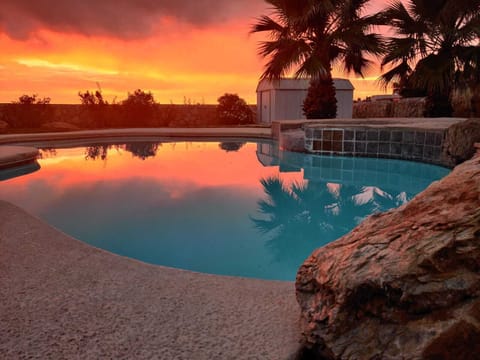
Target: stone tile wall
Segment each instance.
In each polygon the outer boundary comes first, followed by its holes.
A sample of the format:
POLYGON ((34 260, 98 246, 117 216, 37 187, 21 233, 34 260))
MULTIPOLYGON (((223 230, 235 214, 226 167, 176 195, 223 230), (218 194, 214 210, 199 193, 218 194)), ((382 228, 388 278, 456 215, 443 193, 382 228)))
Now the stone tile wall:
POLYGON ((305 148, 308 152, 320 154, 332 154, 339 155, 405 159, 441 164, 442 147, 444 135, 443 131, 395 128, 333 128, 313 126, 305 129, 305 148))

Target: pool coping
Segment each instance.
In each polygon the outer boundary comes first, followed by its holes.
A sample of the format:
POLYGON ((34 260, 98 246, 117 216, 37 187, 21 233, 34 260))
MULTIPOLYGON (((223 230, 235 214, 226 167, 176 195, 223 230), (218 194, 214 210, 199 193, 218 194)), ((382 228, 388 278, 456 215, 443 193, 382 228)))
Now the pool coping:
POLYGON ((93 130, 29 134, 14 134, 0 135, 0 169, 10 168, 34 161, 38 155, 38 150, 28 145, 29 143, 50 142, 64 142, 64 144, 70 144, 76 141, 83 141, 108 139, 113 141, 117 139, 128 138, 130 139, 135 138, 139 139, 164 137, 168 138, 195 139, 236 138, 269 139, 272 137, 270 128, 254 127, 240 127, 236 128, 136 128, 93 130), (23 146, 13 146, 8 144, 22 144, 23 146))
POLYGON ((0 170, 18 166, 31 162, 35 161, 39 155, 39 152, 37 148, 25 146, 10 146, 0 146, 0 170))

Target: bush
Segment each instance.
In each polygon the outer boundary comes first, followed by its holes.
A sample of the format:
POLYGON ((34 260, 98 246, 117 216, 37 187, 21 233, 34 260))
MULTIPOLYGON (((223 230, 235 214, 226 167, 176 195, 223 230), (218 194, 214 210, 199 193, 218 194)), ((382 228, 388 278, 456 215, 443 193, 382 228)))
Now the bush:
POLYGON ((127 106, 152 106, 156 104, 157 104, 152 93, 150 92, 146 92, 140 89, 136 89, 132 95, 132 93, 128 93, 128 95, 127 99, 122 101, 122 105, 127 106))
POLYGON ((241 125, 250 124, 254 122, 253 112, 243 99, 242 99, 236 94, 231 94, 227 93, 222 96, 218 98, 217 115, 219 120, 221 124, 230 125, 241 125))
POLYGON ((28 128, 32 129, 42 127, 40 126, 50 120, 52 113, 49 105, 51 100, 49 97, 39 98, 35 93, 34 95, 21 95, 18 100, 13 102, 6 109, 5 119, 12 128, 28 128))
POLYGON ((309 86, 306 97, 303 104, 303 112, 307 119, 312 119, 335 118, 337 113, 337 105, 336 94, 333 79, 330 77, 325 79, 312 79, 309 86))
POLYGON ((23 94, 25 95, 20 96, 18 101, 13 103, 19 104, 30 105, 34 104, 43 105, 45 105, 50 104, 51 98, 47 97, 45 97, 41 99, 36 96, 38 96, 37 94, 29 95, 23 94))
POLYGON ((133 93, 128 93, 128 97, 120 103, 123 108, 124 118, 123 125, 130 126, 148 126, 157 125, 158 116, 156 116, 156 106, 158 103, 156 102, 152 93, 138 89, 133 93))
POLYGON ((87 91, 83 93, 79 92, 78 94, 81 99, 81 103, 84 105, 108 105, 108 102, 104 100, 101 91, 97 90, 95 93, 91 92, 91 94, 87 89, 87 91))
POLYGON ((83 92, 85 93, 79 92, 78 94, 80 98, 81 104, 86 106, 86 126, 90 128, 102 128, 106 127, 111 126, 111 121, 109 112, 107 112, 107 108, 108 102, 104 100, 103 96, 100 90, 93 92, 87 91, 83 92))

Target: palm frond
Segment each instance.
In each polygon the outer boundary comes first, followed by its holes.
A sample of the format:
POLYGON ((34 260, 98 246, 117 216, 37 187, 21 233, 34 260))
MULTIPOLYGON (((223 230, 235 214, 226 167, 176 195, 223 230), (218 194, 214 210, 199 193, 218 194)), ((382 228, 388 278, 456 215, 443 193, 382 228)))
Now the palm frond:
POLYGON ((412 69, 406 61, 404 61, 399 64, 383 74, 377 80, 380 85, 385 88, 391 83, 394 81, 399 81, 407 76, 411 73, 412 69))
POLYGON ((382 67, 388 64, 392 63, 394 64, 402 61, 402 62, 406 59, 410 60, 414 60, 417 55, 415 51, 416 41, 414 38, 392 38, 388 40, 385 46, 385 55, 381 63, 382 67))
POLYGON ((251 26, 250 33, 267 32, 273 33, 276 34, 280 34, 284 32, 286 28, 274 20, 270 17, 265 15, 263 15, 257 18, 257 22, 251 26))
POLYGON ((261 77, 263 79, 278 79, 289 73, 291 69, 303 61, 305 54, 309 53, 310 49, 303 39, 296 40, 290 38, 286 38, 271 42, 265 42, 260 45, 259 51, 261 55, 265 57, 269 56, 269 60, 261 77))
POLYGON ((451 54, 445 53, 441 53, 437 54, 431 54, 418 62, 410 78, 411 83, 415 86, 425 88, 432 92, 439 92, 452 87, 454 80, 455 67, 454 60, 451 56, 451 54))

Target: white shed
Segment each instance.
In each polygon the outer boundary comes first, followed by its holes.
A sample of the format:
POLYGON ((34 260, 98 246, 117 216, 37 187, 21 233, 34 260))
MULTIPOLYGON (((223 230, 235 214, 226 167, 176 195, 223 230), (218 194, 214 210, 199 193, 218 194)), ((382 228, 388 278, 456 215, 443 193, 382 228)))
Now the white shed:
MULTIPOLYGON (((256 90, 257 94, 257 123, 269 124, 273 121, 278 120, 292 120, 305 119, 302 108, 309 84, 309 79, 300 79, 284 78, 277 81, 261 80, 258 85, 256 90)), ((347 79, 333 79, 336 90, 337 108, 337 118, 352 118, 353 108, 353 92, 354 88, 351 82, 347 79)))

